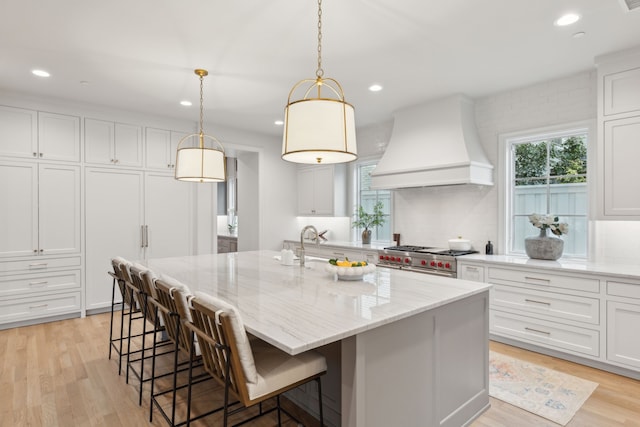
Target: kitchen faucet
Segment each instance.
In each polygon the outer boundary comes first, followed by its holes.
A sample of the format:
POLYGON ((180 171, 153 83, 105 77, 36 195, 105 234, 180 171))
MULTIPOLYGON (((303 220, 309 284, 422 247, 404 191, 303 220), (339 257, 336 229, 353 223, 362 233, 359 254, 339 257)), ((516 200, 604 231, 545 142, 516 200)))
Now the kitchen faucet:
POLYGON ((304 239, 304 235, 307 230, 313 230, 315 236, 314 238, 317 246, 319 243, 319 238, 317 229, 312 225, 308 225, 303 228, 301 232, 300 239, 301 247, 299 256, 300 258, 300 266, 303 267, 305 266, 305 258, 304 239))

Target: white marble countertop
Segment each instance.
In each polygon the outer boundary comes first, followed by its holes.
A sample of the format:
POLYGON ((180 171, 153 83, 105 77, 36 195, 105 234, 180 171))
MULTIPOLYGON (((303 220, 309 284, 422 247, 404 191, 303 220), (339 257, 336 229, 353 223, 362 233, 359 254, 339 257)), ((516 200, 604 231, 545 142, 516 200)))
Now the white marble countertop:
POLYGON ((492 285, 379 267, 374 273, 365 275, 362 281, 337 281, 325 270, 326 260, 307 261, 306 266, 282 266, 276 258, 280 253, 273 251, 252 251, 247 252, 154 259, 141 262, 159 275, 168 275, 186 284, 193 292, 202 291, 224 299, 238 307, 249 332, 291 354, 296 354, 387 324, 488 290, 492 285))
POLYGON ((548 270, 581 273, 601 274, 632 279, 636 280, 640 280, 640 264, 622 263, 617 263, 611 260, 598 262, 575 259, 567 259, 561 258, 556 261, 539 260, 515 256, 472 254, 459 257, 458 261, 480 261, 484 263, 490 263, 526 267, 531 267, 548 270))

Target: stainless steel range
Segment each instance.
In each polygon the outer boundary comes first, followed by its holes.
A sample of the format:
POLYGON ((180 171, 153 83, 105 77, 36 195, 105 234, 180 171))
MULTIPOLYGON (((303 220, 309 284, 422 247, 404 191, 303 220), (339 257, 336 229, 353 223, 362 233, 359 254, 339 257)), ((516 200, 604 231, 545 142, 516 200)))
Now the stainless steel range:
POLYGON ((429 274, 439 275, 453 278, 457 277, 457 264, 456 257, 477 252, 472 250, 464 251, 455 251, 443 248, 416 246, 404 246, 398 246, 388 247, 378 251, 378 262, 377 266, 407 270, 429 274))

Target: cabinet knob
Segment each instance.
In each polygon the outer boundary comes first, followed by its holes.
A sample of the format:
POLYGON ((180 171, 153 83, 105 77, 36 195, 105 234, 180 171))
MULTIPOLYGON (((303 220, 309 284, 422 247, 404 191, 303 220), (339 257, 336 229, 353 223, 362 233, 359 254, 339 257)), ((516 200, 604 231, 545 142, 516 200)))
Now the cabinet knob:
POLYGON ((37 153, 35 152, 33 152, 33 157, 37 157, 37 153))
POLYGON ((43 157, 43 153, 39 153, 39 157, 43 158, 41 157, 43 157))

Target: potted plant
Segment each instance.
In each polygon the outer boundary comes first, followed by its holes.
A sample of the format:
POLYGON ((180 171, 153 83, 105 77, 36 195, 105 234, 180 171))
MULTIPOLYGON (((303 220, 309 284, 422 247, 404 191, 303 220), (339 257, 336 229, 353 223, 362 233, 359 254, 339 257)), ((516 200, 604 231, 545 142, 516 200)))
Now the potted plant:
POLYGON ((362 234, 362 244, 370 244, 371 240, 371 227, 383 225, 385 221, 385 216, 383 212, 383 201, 378 201, 373 208, 373 213, 367 213, 361 204, 358 208, 357 213, 354 214, 354 218, 352 224, 352 228, 359 228, 363 229, 362 234))

